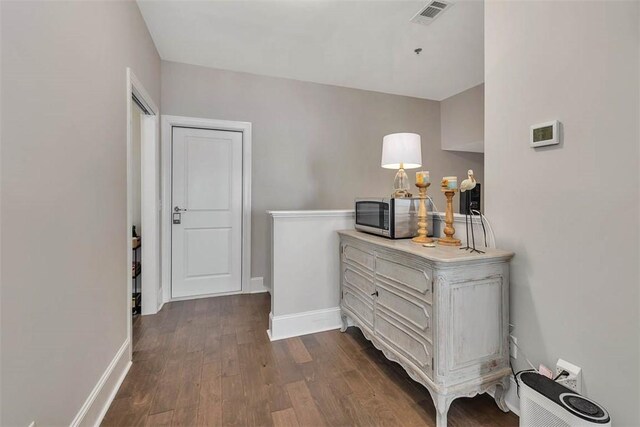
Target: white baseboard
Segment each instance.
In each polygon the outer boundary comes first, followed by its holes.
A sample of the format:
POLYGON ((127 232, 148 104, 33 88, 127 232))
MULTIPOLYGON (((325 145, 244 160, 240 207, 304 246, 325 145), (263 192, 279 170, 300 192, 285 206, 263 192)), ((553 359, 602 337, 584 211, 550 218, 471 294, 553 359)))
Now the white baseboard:
POLYGON ((130 342, 128 337, 118 351, 97 383, 73 420, 70 424, 71 427, 92 426, 99 426, 103 419, 118 390, 130 368, 132 363, 129 359, 129 350, 130 342))
POLYGON ((268 292, 268 290, 264 285, 263 277, 254 277, 250 279, 249 287, 250 288, 243 293, 259 293, 268 292))
POLYGON ((280 316, 273 316, 270 312, 270 327, 268 334, 271 341, 272 341, 320 332, 334 329, 338 329, 342 326, 340 315, 340 307, 310 311, 280 316))
MULTIPOLYGON (((514 413, 515 415, 520 416, 520 410, 519 412, 520 403, 519 398, 517 392, 517 384, 512 374, 510 377, 510 386, 508 390, 505 398, 505 402, 510 411, 514 413)), ((488 393, 493 397, 494 393, 494 390, 492 390, 488 393)))

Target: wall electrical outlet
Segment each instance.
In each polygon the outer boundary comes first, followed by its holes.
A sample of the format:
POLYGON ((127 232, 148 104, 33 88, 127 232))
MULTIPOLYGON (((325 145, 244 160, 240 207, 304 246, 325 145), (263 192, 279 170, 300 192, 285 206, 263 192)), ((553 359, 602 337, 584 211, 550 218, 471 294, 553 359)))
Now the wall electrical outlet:
POLYGON ((517 339, 514 335, 510 335, 509 346, 510 357, 513 359, 517 359, 517 339))
POLYGON ((556 376, 558 375, 563 371, 567 371, 570 375, 558 378, 557 382, 573 390, 579 394, 582 392, 582 372, 581 368, 566 361, 562 359, 558 359, 556 366, 556 376))

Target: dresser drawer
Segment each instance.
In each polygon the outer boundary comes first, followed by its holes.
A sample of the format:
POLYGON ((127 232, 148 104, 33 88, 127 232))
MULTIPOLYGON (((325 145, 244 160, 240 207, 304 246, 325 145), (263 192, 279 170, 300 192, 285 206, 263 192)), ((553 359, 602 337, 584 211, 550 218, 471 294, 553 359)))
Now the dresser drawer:
POLYGON ((354 315, 370 329, 373 330, 373 319, 374 315, 373 302, 371 295, 365 294, 353 288, 347 284, 343 284, 342 291, 341 308, 348 311, 353 315, 354 315))
POLYGON ((419 369, 430 378, 433 378, 433 354, 432 345, 425 339, 414 332, 408 329, 398 322, 380 311, 376 311, 374 334, 379 339, 386 343, 386 345, 411 362, 419 369))
POLYGON ((373 273, 374 268, 375 264, 373 252, 368 252, 356 246, 352 245, 348 243, 344 243, 342 249, 342 260, 347 263, 351 264, 363 269, 368 272, 373 273))
POLYGON ((370 297, 375 291, 373 276, 355 267, 345 263, 343 266, 343 283, 357 290, 370 297))
POLYGON ((379 255, 376 260, 376 276, 382 280, 386 281, 403 290, 408 292, 417 294, 427 301, 432 302, 432 271, 430 267, 413 262, 410 260, 393 259, 384 257, 379 255))
POLYGON ((421 336, 432 342, 432 308, 430 304, 403 292, 381 281, 378 281, 377 291, 378 295, 375 301, 376 306, 376 310, 380 310, 393 317, 405 326, 412 329, 421 336))

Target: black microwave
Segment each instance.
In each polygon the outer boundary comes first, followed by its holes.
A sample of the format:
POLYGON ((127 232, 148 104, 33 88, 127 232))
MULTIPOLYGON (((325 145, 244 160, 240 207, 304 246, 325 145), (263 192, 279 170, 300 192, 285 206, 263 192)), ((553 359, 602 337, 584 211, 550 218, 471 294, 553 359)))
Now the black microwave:
POLYGON ((392 239, 413 238, 417 233, 417 216, 419 199, 409 198, 357 198, 355 201, 355 228, 360 231, 380 235, 392 239))

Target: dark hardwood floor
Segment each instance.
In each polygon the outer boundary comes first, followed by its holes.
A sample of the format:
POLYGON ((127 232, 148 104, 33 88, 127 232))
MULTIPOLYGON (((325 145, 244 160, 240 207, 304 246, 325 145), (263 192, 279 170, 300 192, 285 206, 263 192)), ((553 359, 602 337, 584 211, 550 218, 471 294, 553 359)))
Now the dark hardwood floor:
MULTIPOLYGON (((365 339, 355 327, 344 333, 331 331, 270 343, 266 334, 270 301, 268 293, 220 297, 169 303, 156 315, 135 319, 133 364, 103 421, 104 426, 170 425, 279 426, 435 426, 435 409, 427 391, 408 377, 399 365, 389 361, 365 339)), ((450 426, 516 426, 519 420, 515 415, 502 413, 488 395, 483 395, 470 399, 458 399, 452 405, 448 418, 450 426)))

